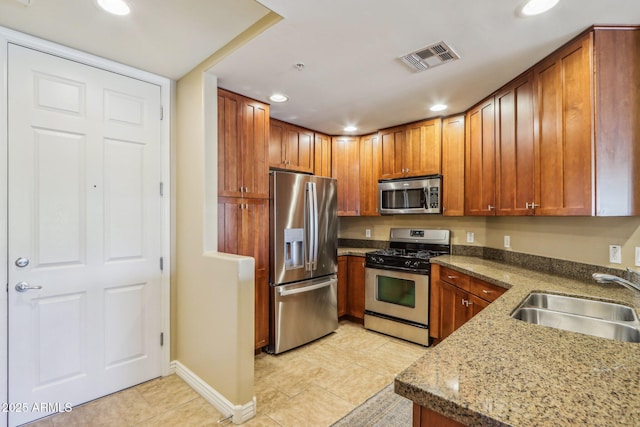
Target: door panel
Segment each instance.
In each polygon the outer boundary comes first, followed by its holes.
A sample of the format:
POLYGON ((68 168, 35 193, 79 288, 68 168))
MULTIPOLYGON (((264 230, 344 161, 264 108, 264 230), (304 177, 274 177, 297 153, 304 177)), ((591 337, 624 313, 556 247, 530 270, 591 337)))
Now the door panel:
MULTIPOLYGON (((30 403, 45 402, 76 405, 161 375, 161 296, 159 259, 161 255, 160 142, 160 87, 19 46, 9 45, 9 126, 8 248, 9 260, 9 401, 30 403), (28 266, 18 267, 13 261, 20 257, 29 258, 28 266), (22 282, 34 288, 20 293, 14 286, 22 282)), ((43 412, 9 414, 9 424, 20 424, 48 414, 43 412)))

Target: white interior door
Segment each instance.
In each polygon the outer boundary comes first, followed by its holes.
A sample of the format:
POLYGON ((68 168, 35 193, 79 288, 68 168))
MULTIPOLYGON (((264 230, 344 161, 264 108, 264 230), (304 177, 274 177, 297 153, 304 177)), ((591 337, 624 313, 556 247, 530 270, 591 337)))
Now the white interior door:
POLYGON ((9 425, 15 425, 42 417, 67 404, 76 405, 158 376, 161 372, 161 212, 160 87, 144 82, 16 45, 10 45, 8 65, 8 220, 9 402, 20 402, 27 412, 10 412, 9 425))

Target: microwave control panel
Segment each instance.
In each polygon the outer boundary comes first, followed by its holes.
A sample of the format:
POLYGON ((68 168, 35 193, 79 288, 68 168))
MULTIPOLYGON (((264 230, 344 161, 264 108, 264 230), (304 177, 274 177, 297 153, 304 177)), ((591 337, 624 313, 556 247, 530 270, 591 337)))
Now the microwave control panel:
POLYGON ((429 208, 436 209, 440 208, 439 207, 439 187, 430 187, 429 190, 429 195, 428 200, 429 208))

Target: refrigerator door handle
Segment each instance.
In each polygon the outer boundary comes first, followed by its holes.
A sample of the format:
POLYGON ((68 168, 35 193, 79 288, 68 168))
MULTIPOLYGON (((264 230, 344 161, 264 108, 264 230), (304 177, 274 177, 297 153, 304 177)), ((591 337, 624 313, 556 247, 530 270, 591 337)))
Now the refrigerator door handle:
POLYGON ((307 213, 308 235, 308 259, 306 267, 306 271, 312 271, 317 268, 318 248, 318 214, 317 199, 316 186, 314 182, 309 182, 306 184, 307 194, 307 213))
POLYGON ((303 293, 308 292, 330 286, 337 283, 337 279, 331 279, 321 283, 314 284, 309 286, 288 290, 282 289, 287 285, 278 287, 279 295, 282 296, 286 296, 303 293))
POLYGON ((313 250, 312 267, 312 271, 317 269, 318 256, 319 234, 319 221, 318 217, 319 215, 318 208, 317 187, 315 182, 312 183, 313 195, 313 207, 314 205, 313 214, 313 232, 314 236, 313 243, 314 243, 313 250))

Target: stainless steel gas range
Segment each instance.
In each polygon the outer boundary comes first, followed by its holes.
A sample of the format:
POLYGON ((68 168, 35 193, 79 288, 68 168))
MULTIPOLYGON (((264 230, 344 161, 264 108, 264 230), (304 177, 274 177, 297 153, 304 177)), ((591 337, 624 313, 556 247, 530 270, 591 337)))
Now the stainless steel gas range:
POLYGON ((369 329, 427 346, 429 345, 429 306, 431 257, 447 254, 451 251, 449 230, 392 228, 390 232, 390 248, 367 253, 365 263, 365 310, 364 327, 369 329))

